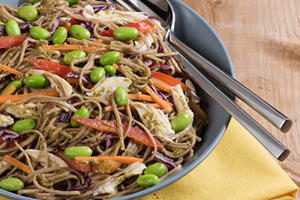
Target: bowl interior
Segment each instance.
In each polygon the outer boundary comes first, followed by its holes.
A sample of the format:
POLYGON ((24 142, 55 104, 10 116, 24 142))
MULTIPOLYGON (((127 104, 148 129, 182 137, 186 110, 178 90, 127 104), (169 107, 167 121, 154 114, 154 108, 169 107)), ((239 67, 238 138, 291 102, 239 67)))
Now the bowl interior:
MULTIPOLYGON (((178 38, 207 59, 234 77, 234 72, 230 58, 222 42, 215 32, 203 18, 190 8, 178 0, 170 0, 174 8, 176 15, 175 34, 178 38)), ((199 87, 197 86, 198 95, 202 97, 208 102, 209 107, 202 106, 208 115, 210 123, 202 135, 202 141, 195 146, 195 156, 183 164, 183 168, 179 172, 174 174, 164 181, 157 185, 137 193, 120 198, 117 198, 120 200, 137 198, 153 192, 162 188, 180 179, 202 162, 216 146, 222 137, 226 129, 230 119, 230 115, 204 91, 199 87)), ((0 195, 2 195, 13 199, 34 200, 31 198, 25 197, 0 189, 0 195)), ((7 4, 11 6, 16 6, 29 1, 25 0, 14 1, 9 0, 2 0, 0 4, 7 4)), ((234 97, 228 93, 226 89, 220 87, 232 100, 234 97)))

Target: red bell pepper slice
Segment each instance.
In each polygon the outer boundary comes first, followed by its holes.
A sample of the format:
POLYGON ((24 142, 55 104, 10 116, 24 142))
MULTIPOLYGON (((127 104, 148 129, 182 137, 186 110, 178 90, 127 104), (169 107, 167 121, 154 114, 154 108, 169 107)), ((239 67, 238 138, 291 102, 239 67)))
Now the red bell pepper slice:
POLYGON ((177 79, 169 75, 163 73, 157 72, 152 71, 151 73, 152 73, 154 78, 158 79, 166 83, 171 86, 175 86, 179 84, 180 84, 183 90, 188 90, 189 88, 183 83, 177 79))
POLYGON ((71 27, 73 25, 79 24, 79 22, 74 18, 72 18, 72 19, 65 23, 65 24, 62 26, 66 28, 69 33, 70 26, 71 27))
MULTIPOLYGON (((104 162, 100 162, 99 164, 95 165, 92 166, 92 173, 95 174, 109 174, 113 172, 119 168, 121 164, 120 162, 116 162, 111 160, 107 160, 104 162)), ((64 152, 59 150, 59 151, 56 152, 55 155, 65 161, 68 165, 70 167, 78 171, 89 173, 90 171, 90 166, 89 164, 79 163, 75 163, 75 161, 70 159, 65 156, 64 152)))
MULTIPOLYGON (((115 121, 108 120, 92 119, 73 117, 71 119, 80 123, 95 129, 102 131, 110 132, 118 134, 117 127, 117 125, 115 121)), ((140 129, 133 127, 132 126, 127 136, 128 137, 133 139, 138 142, 150 147, 154 147, 154 145, 151 140, 149 135, 144 131, 140 129)), ((158 148, 164 148, 162 144, 155 138, 154 139, 158 148)), ((127 130, 128 125, 124 124, 122 124, 123 130, 127 130)))
MULTIPOLYGON (((138 31, 144 33, 142 34, 146 34, 148 31, 149 26, 152 30, 154 32, 156 28, 149 22, 147 21, 141 21, 136 23, 135 23, 122 26, 120 27, 132 27, 137 29, 138 31)), ((111 29, 106 31, 101 32, 102 37, 103 36, 110 37, 115 37, 113 33, 114 30, 111 29)))
POLYGON ((48 71, 61 77, 65 77, 68 73, 73 72, 71 71, 73 70, 68 67, 58 64, 58 63, 45 60, 32 58, 27 58, 28 62, 36 67, 45 71, 48 71))
MULTIPOLYGON (((15 142, 13 141, 7 141, 7 142, 6 145, 8 147, 14 147, 15 146, 15 142)), ((29 137, 24 136, 17 140, 18 143, 20 143, 27 139, 29 137)), ((6 142, 6 141, 5 141, 0 137, 0 145, 4 143, 4 142, 6 142)))
POLYGON ((23 43, 26 38, 27 34, 23 34, 21 35, 11 35, 0 38, 0 49, 3 48, 10 48, 14 47, 19 46, 23 43))

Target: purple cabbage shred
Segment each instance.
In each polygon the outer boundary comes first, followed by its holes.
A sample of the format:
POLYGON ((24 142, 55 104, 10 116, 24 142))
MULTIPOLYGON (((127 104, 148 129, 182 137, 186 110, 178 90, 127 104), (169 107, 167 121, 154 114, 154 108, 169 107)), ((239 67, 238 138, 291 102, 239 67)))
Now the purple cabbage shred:
POLYGON ((167 165, 171 168, 173 169, 173 168, 177 167, 177 165, 174 161, 174 160, 158 152, 157 152, 155 156, 155 158, 159 160, 163 163, 167 165))
POLYGON ((16 132, 8 129, 4 129, 0 131, 0 137, 5 141, 15 141, 21 138, 21 135, 20 137, 19 133, 16 132))
POLYGON ((0 35, 2 35, 6 33, 5 25, 0 25, 0 35))

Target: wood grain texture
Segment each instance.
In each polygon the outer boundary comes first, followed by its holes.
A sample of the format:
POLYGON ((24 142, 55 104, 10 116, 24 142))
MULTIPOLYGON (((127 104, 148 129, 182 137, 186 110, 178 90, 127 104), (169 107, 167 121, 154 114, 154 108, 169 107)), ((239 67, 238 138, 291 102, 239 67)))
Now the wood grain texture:
MULTIPOLYGON (((267 1, 256 0, 181 0, 186 4, 192 8, 206 20, 218 34, 226 47, 231 57, 235 71, 236 79, 274 107, 290 118, 294 123, 290 131, 286 134, 282 133, 268 123, 255 112, 238 100, 238 104, 261 124, 274 136, 290 149, 291 153, 288 159, 280 164, 299 187, 300 185, 300 97, 300 7, 300 1, 294 0, 265 0, 267 1)), ((300 199, 300 193, 297 198, 300 199)))

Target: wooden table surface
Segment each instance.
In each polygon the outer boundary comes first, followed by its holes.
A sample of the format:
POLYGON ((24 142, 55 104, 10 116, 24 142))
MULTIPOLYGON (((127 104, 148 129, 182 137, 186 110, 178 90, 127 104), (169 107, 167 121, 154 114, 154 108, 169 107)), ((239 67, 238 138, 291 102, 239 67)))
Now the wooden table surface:
MULTIPOLYGON (((256 113, 239 101, 238 104, 261 124, 274 136, 290 149, 291 153, 285 162, 279 163, 299 187, 300 185, 300 108, 300 25, 300 1, 274 0, 270 1, 254 0, 181 0, 186 4, 192 8, 206 20, 218 34, 229 52, 235 71, 236 79, 278 110, 290 118, 294 123, 292 127, 288 133, 282 133, 268 123, 256 113)), ((299 193, 297 199, 300 199, 299 193)))

